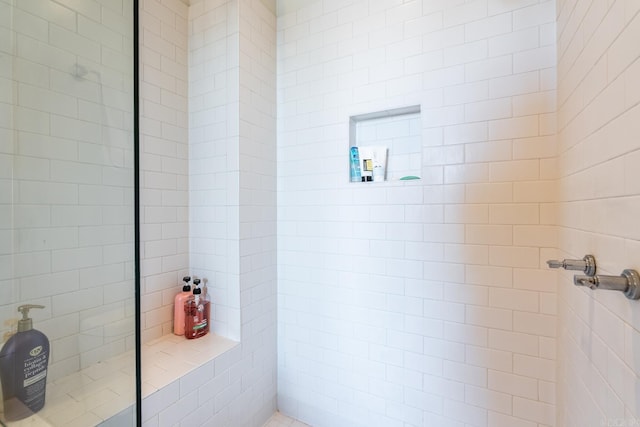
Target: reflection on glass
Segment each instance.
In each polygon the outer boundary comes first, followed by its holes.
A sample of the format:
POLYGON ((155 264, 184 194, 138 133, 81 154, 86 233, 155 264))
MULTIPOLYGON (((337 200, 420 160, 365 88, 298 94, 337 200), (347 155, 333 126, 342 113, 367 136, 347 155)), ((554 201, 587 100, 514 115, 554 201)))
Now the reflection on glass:
POLYGON ((133 426, 135 393, 134 338, 134 263, 133 0, 102 1, 96 0, 0 0, 0 347, 0 369, 3 393, 0 420, 11 427, 13 420, 28 418, 30 425, 96 425, 118 414, 133 426))

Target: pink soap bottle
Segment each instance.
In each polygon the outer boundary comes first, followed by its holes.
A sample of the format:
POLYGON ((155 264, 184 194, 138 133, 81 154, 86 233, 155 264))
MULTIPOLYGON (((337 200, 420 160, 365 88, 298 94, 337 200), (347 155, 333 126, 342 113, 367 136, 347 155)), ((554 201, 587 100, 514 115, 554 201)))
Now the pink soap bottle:
POLYGON ((193 298, 188 299, 185 303, 184 307, 185 317, 185 337, 188 339, 193 339, 198 338, 207 334, 210 326, 209 324, 210 302, 201 296, 202 291, 199 287, 200 279, 194 279, 194 283, 193 298))
POLYGON ((184 284, 181 292, 176 295, 174 301, 174 334, 179 335, 185 335, 184 325, 185 327, 185 316, 184 305, 187 300, 191 297, 191 287, 189 283, 192 277, 186 276, 183 278, 184 284))

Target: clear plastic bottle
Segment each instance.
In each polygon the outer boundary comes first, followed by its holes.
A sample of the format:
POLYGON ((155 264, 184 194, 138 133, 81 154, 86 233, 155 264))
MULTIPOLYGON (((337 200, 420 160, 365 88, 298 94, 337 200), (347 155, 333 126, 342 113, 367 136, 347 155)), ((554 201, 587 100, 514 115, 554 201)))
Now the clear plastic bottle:
POLYGON ((188 299, 184 304, 185 320, 185 337, 188 339, 194 339, 206 335, 209 331, 210 326, 209 322, 210 302, 203 298, 201 288, 199 287, 200 281, 199 279, 194 279, 193 298, 188 299))

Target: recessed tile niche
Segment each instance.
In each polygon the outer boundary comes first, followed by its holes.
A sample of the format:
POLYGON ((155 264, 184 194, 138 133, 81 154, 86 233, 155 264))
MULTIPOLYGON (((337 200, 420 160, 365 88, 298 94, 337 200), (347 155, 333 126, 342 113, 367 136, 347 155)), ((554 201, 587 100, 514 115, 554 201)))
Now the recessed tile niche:
POLYGON ((422 159, 422 143, 420 109, 420 105, 415 105, 404 107, 350 116, 350 147, 384 146, 388 147, 386 171, 386 181, 397 180, 405 176, 420 176, 422 159))

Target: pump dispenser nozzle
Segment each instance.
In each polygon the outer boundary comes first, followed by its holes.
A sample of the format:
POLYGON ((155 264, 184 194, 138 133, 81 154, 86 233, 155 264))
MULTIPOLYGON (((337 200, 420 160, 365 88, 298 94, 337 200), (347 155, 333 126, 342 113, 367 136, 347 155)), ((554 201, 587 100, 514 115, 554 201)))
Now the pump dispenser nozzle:
POLYGON ((189 283, 191 281, 191 277, 189 276, 184 276, 183 279, 184 284, 183 287, 183 292, 186 292, 191 290, 189 283))
POLYGON ((18 321, 18 327, 17 331, 22 332, 27 331, 33 329, 33 323, 32 319, 28 316, 29 314, 29 310, 33 308, 43 309, 46 307, 42 305, 30 304, 26 304, 18 307, 18 311, 22 312, 22 319, 18 321))
POLYGON ((200 296, 202 292, 201 288, 199 287, 200 283, 200 279, 194 279, 193 281, 194 285, 193 294, 195 298, 195 303, 199 310, 200 310, 199 301, 200 303, 200 296))

